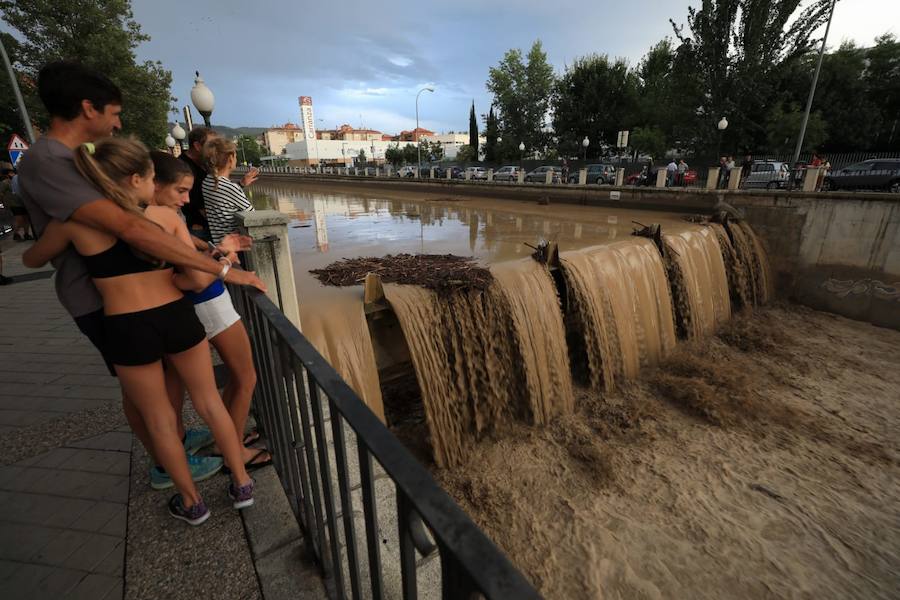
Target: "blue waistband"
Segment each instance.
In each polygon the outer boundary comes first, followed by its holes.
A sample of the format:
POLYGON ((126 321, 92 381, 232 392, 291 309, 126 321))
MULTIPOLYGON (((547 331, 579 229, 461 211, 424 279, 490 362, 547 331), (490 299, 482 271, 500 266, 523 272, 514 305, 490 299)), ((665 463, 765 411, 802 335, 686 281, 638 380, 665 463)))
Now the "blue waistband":
POLYGON ((196 305, 207 301, 222 295, 225 291, 225 287, 222 281, 217 279, 205 289, 200 292, 185 292, 185 296, 189 299, 196 305))

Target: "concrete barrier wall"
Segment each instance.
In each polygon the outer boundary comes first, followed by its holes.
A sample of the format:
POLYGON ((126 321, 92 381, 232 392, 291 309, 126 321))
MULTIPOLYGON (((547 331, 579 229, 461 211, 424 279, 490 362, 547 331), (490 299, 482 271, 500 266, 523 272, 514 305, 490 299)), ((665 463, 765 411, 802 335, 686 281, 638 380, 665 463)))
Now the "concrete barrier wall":
POLYGON ((900 330, 900 196, 880 193, 816 193, 773 191, 741 191, 632 187, 549 185, 538 184, 518 185, 501 182, 470 182, 449 180, 409 181, 356 177, 288 176, 294 182, 304 182, 338 188, 406 191, 503 199, 546 201, 586 205, 711 214, 724 202, 736 208, 760 236, 768 252, 779 295, 815 308, 900 330))

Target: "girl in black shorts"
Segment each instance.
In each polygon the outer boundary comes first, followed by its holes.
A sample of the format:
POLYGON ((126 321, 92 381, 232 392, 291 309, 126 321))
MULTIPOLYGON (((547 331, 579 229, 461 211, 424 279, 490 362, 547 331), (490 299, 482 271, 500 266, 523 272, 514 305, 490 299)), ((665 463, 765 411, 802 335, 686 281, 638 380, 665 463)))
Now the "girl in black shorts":
MULTIPOLYGON (((186 386, 197 412, 210 428, 233 477, 228 490, 236 509, 253 504, 253 482, 244 467, 240 440, 215 384, 209 348, 203 328, 191 304, 173 282, 173 269, 149 257, 138 255, 125 243, 106 233, 70 221, 63 223, 56 221, 50 223, 41 237, 22 257, 28 267, 40 266, 61 252, 71 243, 84 260, 90 274, 104 301, 104 328, 111 360, 125 392, 133 401, 147 425, 157 458, 172 478, 179 493, 170 499, 169 510, 173 517, 197 526, 210 516, 192 480, 181 441, 177 435, 176 416, 166 394, 162 360, 166 356, 186 386)), ((154 170, 147 149, 137 141, 124 138, 109 138, 95 145, 85 144, 75 151, 75 160, 79 171, 108 197, 127 211, 142 214, 141 206, 150 202, 154 194, 154 170)), ((174 218, 170 233, 186 225, 174 218)), ((230 265, 223 263, 222 278, 230 265)))

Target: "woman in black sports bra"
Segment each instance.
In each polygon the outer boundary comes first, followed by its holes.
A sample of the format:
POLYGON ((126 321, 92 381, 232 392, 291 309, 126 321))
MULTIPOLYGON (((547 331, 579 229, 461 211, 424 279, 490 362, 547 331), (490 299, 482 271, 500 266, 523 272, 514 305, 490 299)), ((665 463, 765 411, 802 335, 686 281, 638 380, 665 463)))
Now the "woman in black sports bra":
MULTIPOLYGON (((104 301, 104 332, 109 343, 109 355, 124 390, 134 402, 148 426, 157 458, 172 478, 179 493, 169 501, 171 515, 196 526, 206 520, 209 513, 192 480, 181 441, 177 433, 175 414, 166 394, 162 361, 164 355, 184 382, 197 412, 208 425, 232 474, 228 492, 236 509, 253 504, 253 483, 243 465, 240 440, 216 387, 206 334, 190 302, 174 282, 189 275, 174 272, 172 268, 136 254, 126 243, 106 233, 70 221, 64 223, 56 221, 50 223, 41 237, 23 256, 24 265, 39 267, 66 249, 70 243, 84 259, 87 268, 104 301)), ((142 214, 139 206, 152 200, 154 194, 153 165, 146 148, 137 141, 124 138, 109 138, 94 145, 83 145, 74 153, 78 170, 109 198, 130 212, 142 214)), ((159 225, 173 235, 185 226, 178 218, 159 225)), ((231 265, 223 263, 223 276, 231 265)))

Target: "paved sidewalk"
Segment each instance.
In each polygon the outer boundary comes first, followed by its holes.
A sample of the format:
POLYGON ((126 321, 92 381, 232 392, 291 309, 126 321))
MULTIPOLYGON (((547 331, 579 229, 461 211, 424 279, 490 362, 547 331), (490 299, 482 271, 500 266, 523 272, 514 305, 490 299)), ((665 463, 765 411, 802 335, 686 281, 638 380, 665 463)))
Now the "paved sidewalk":
MULTIPOLYGON (((0 288, 0 465, 0 566, 0 587, 7 598, 80 598, 103 599, 122 598, 131 446, 131 437, 121 415, 118 386, 89 342, 85 340, 57 301, 48 273, 32 272, 22 281, 0 288)), ((4 242, 4 274, 14 276, 26 273, 17 260, 25 245, 4 242)))
MULTIPOLYGON (((109 599, 294 598, 324 599, 321 578, 302 553, 302 539, 272 467, 257 473, 257 505, 241 513, 232 509, 224 491, 228 479, 220 475, 198 485, 214 515, 204 526, 192 528, 167 516, 166 501, 173 491, 155 492, 149 488, 146 454, 129 430, 122 415, 119 382, 109 375, 101 358, 57 301, 50 272, 30 271, 21 266, 20 255, 28 245, 8 240, 0 240, 4 255, 4 274, 14 278, 14 284, 0 287, 0 502, 0 597, 20 599, 61 598, 109 599)), ((188 409, 185 420, 197 424, 196 415, 188 409)))

